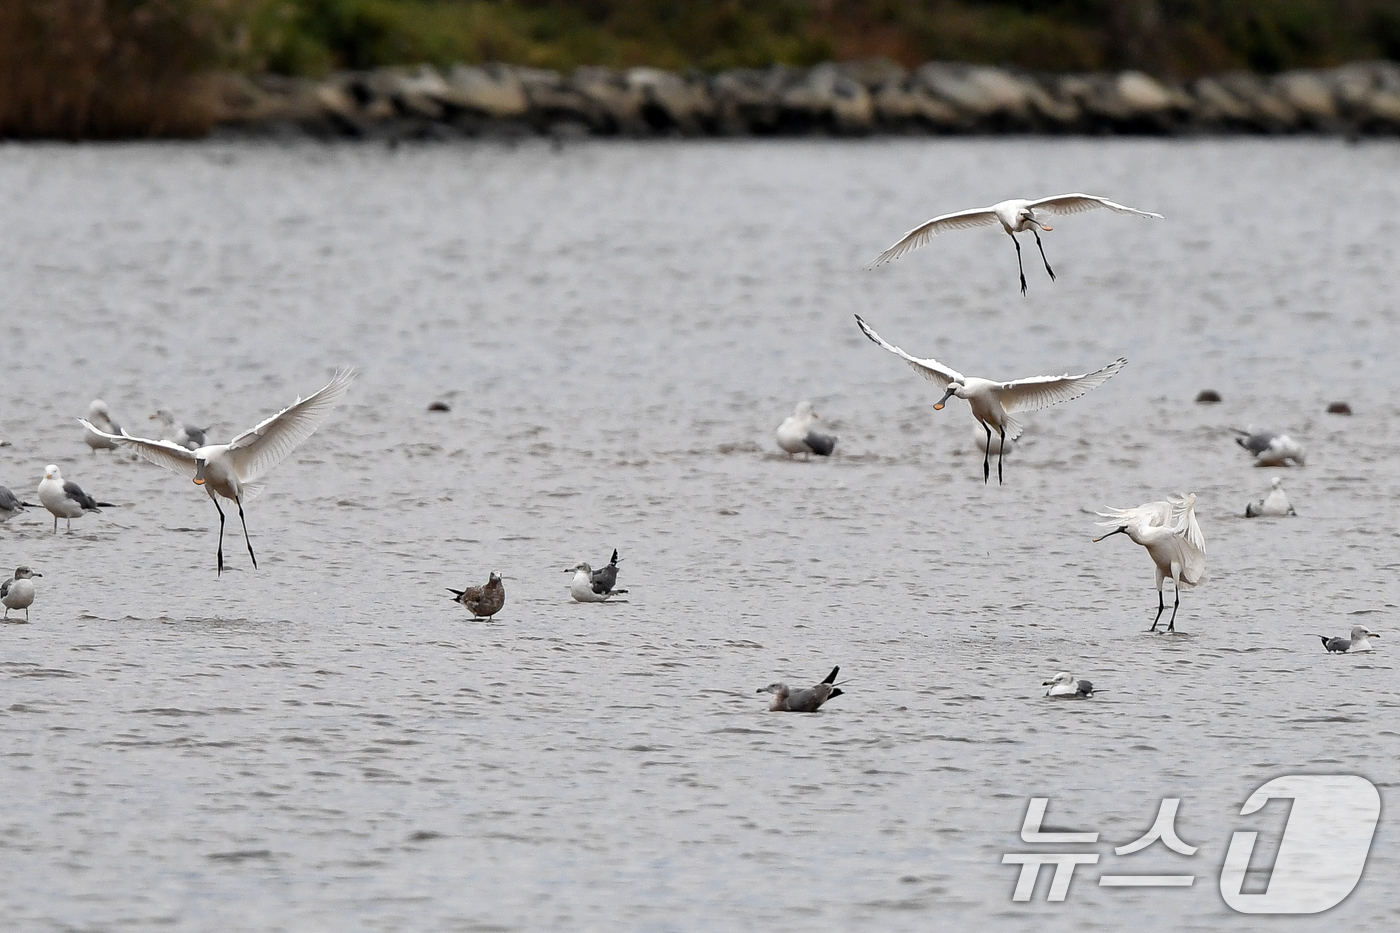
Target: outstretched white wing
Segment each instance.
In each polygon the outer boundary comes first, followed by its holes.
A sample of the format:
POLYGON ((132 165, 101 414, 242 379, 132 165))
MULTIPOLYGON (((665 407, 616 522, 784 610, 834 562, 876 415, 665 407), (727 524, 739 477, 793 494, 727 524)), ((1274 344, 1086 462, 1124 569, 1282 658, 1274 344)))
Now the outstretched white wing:
POLYGON ((196 460, 193 452, 183 447, 167 441, 134 437, 123 431, 120 435, 108 433, 98 429, 85 419, 79 418, 80 422, 85 428, 102 437, 132 449, 145 459, 193 479, 197 470, 196 460))
POLYGON ((880 346, 904 359, 913 369, 926 379, 945 388, 952 382, 965 382, 965 376, 933 359, 919 359, 907 353, 900 348, 885 341, 857 314, 855 318, 858 324, 867 337, 880 346))
POLYGON ((1107 511, 1094 513, 1108 520, 1095 523, 1104 527, 1120 527, 1140 523, 1147 526, 1170 527, 1174 507, 1170 501, 1162 500, 1146 503, 1136 507, 1124 509, 1111 507, 1106 507, 1107 511))
POLYGON ((1120 213, 1162 219, 1164 215, 1128 207, 1099 196, 1080 193, 1073 193, 1043 198, 1027 202, 1033 210, 1041 210, 1057 214, 1070 214, 1105 208, 1120 213))
POLYGON ((1127 362, 1125 358, 1119 358, 1102 369, 1092 373, 1077 375, 1046 376, 1032 377, 1002 384, 995 392, 1006 412, 1032 411, 1077 398, 1098 387, 1118 372, 1127 362))
POLYGON ((245 483, 251 483, 280 463, 299 444, 311 435, 348 389, 356 374, 352 369, 338 371, 326 386, 234 438, 228 445, 229 453, 240 479, 245 483))
POLYGON ((1201 552, 1203 565, 1205 546, 1204 538, 1196 519, 1194 509, 1196 498, 1194 493, 1179 497, 1174 497, 1169 500, 1172 510, 1170 521, 1170 527, 1179 534, 1183 535, 1190 544, 1201 552))
POLYGON ((896 243, 867 264, 866 269, 873 268, 898 258, 910 251, 927 244, 933 236, 948 230, 991 225, 999 221, 995 213, 991 208, 976 208, 938 216, 933 218, 908 232, 896 243))

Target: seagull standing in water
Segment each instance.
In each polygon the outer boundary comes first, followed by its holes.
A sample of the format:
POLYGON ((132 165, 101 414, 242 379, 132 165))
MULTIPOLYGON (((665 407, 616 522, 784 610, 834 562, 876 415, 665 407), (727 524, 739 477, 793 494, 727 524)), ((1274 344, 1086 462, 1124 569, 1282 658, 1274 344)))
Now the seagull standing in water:
MULTIPOLYGON (((192 451, 170 441, 135 438, 124 432, 119 436, 96 432, 130 448, 148 460, 192 478, 193 482, 204 487, 221 517, 217 557, 217 574, 224 568, 222 544, 226 516, 217 497, 233 501, 237 506, 251 560, 256 570, 257 562, 247 531, 243 505, 263 490, 262 478, 311 435, 348 389, 356 374, 352 369, 338 371, 326 386, 224 444, 203 446, 192 451)), ((83 420, 84 427, 95 430, 92 425, 83 420)))
POLYGON ((1046 697, 1063 698, 1076 698, 1091 697, 1094 692, 1094 686, 1090 681, 1083 679, 1077 679, 1067 672, 1059 672, 1053 679, 1045 681, 1042 685, 1050 688, 1046 693, 1046 697))
POLYGON ((1262 516, 1279 517, 1297 515, 1282 487, 1282 478, 1276 477, 1272 479, 1271 489, 1264 499, 1246 505, 1245 517, 1255 517, 1262 516))
POLYGON ((454 594, 453 599, 473 612, 473 618, 488 618, 500 611, 504 604, 505 592, 501 576, 493 571, 485 585, 478 587, 468 587, 463 590, 447 588, 450 593, 454 594))
POLYGON ((9 488, 0 485, 0 522, 7 522, 20 511, 33 505, 18 499, 9 488))
POLYGON ((798 404, 793 415, 785 419, 776 431, 776 439, 779 446, 791 456, 800 453, 804 454, 804 459, 809 459, 809 455, 830 456, 834 449, 838 437, 822 434, 813 430, 812 423, 820 418, 813 410, 811 402, 804 400, 798 404))
MULTIPOLYGON (((167 440, 191 450, 195 450, 205 445, 207 428, 202 428, 180 422, 169 409, 161 409, 151 416, 149 420, 160 420, 162 429, 162 440, 167 440)), ((110 433, 120 433, 118 430, 110 433)))
POLYGON ((1103 208, 1119 213, 1161 219, 1162 215, 1125 206, 1099 196, 1080 193, 1071 193, 1032 200, 1012 199, 999 202, 989 207, 971 209, 937 216, 908 232, 896 243, 867 265, 867 269, 889 262, 929 242, 933 236, 948 230, 1000 224, 1015 243, 1022 294, 1026 294, 1027 284, 1023 269, 1020 244, 1015 234, 1028 230, 1033 233, 1047 272, 1053 282, 1056 275, 1046 259, 1038 230, 1052 231, 1041 214, 1072 214, 1103 208))
POLYGON ((614 596, 628 593, 626 589, 615 589, 619 558, 618 551, 614 549, 611 560, 607 565, 595 571, 588 562, 582 562, 565 571, 575 573, 570 589, 571 595, 574 600, 582 602, 603 602, 614 596))
POLYGON ((102 437, 101 432, 112 435, 121 433, 121 428, 111 417, 107 404, 102 399, 94 399, 90 404, 87 414, 87 421, 96 426, 99 431, 85 430, 84 435, 84 442, 95 452, 101 449, 117 449, 119 445, 102 437))
POLYGON ((111 503, 98 502, 84 492, 78 484, 64 480, 57 465, 51 464, 46 467, 44 479, 38 485, 38 494, 44 507, 54 515, 53 533, 56 533, 58 518, 67 519, 67 530, 71 533, 71 519, 82 515, 87 511, 98 511, 106 507, 113 507, 111 503))
POLYGON ((35 599, 35 590, 31 577, 42 577, 42 574, 33 571, 27 566, 20 566, 15 570, 13 578, 0 583, 0 601, 5 607, 4 620, 8 621, 8 612, 12 609, 25 609, 25 622, 29 622, 29 608, 35 599))
POLYGON ((1007 440, 1014 441, 1022 434, 1023 426, 1010 415, 1019 411, 1032 411, 1077 398, 1104 383, 1126 365, 1127 360, 1121 357, 1098 371, 1081 375, 1041 376, 1005 382, 966 376, 933 359, 920 359, 883 340, 859 315, 855 315, 858 325, 870 340, 903 359, 920 375, 945 389, 944 395, 934 406, 934 410, 942 410, 948 398, 955 395, 969 402, 974 416, 986 431, 987 443, 984 449, 984 483, 989 481, 989 464, 992 430, 996 427, 1001 443, 998 453, 998 477, 1002 483, 1002 464, 1007 440))
POLYGON ((1368 638, 1374 637, 1379 638, 1379 633, 1372 632, 1366 626, 1354 626, 1351 630, 1350 639, 1344 638, 1338 636, 1330 637, 1314 633, 1308 633, 1320 638, 1325 649, 1330 653, 1342 653, 1369 651, 1374 649, 1368 638))
POLYGON ((780 682, 773 683, 764 688, 760 688, 755 692, 772 694, 769 711, 815 712, 828 700, 843 695, 843 691, 834 685, 835 679, 839 671, 838 665, 819 683, 811 687, 793 690, 784 683, 780 682))
POLYGON ((1113 534, 1123 533, 1148 550, 1156 568, 1156 585, 1159 595, 1159 608, 1150 631, 1155 631, 1164 607, 1162 588, 1164 580, 1169 577, 1173 580, 1175 589, 1174 607, 1167 631, 1173 632, 1181 588, 1191 588, 1203 582, 1206 555, 1204 539, 1194 514, 1195 494, 1190 494, 1182 498, 1152 502, 1130 509, 1111 508, 1106 512, 1095 513, 1108 520, 1095 524, 1115 529, 1092 540, 1096 543, 1113 534))

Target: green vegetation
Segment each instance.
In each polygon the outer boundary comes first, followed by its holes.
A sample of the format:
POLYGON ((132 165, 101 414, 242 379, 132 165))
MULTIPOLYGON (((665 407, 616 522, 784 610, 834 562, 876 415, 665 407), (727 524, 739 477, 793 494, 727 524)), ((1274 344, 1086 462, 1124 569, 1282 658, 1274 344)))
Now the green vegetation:
POLYGON ((199 134, 211 120, 198 79, 216 68, 316 76, 342 69, 409 63, 502 62, 566 70, 582 65, 715 70, 738 66, 795 65, 883 56, 909 66, 930 60, 979 62, 1053 71, 1135 68, 1181 80, 1238 67, 1265 72, 1373 58, 1400 58, 1400 0, 0 0, 0 136, 84 137, 199 134))

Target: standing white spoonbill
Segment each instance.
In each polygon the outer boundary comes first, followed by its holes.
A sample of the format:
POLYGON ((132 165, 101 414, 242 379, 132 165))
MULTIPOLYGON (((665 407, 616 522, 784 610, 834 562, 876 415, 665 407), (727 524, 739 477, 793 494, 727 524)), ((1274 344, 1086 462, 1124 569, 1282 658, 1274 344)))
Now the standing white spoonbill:
POLYGON ((810 401, 804 400, 797 405, 794 414, 783 420, 776 433, 776 439, 779 446, 791 456, 800 453, 804 454, 804 459, 808 459, 808 455, 829 456, 833 451, 838 437, 819 433, 813 429, 812 424, 819 418, 810 401))
POLYGON ((1070 214, 1103 208, 1119 213, 1161 219, 1162 215, 1125 206, 1099 196, 1080 193, 1071 193, 1032 200, 1012 199, 999 202, 989 207, 977 208, 940 215, 909 231, 900 240, 869 263, 867 268, 872 268, 898 258, 910 251, 928 243, 933 236, 948 230, 991 225, 999 222, 1015 243, 1022 294, 1027 292, 1027 284, 1022 265, 1020 244, 1014 234, 1028 230, 1034 234, 1045 267, 1052 281, 1056 276, 1045 256, 1038 230, 1052 231, 1040 214, 1070 214))
POLYGON ((1206 556, 1204 539, 1194 514, 1195 494, 1189 494, 1184 497, 1152 502, 1130 509, 1109 508, 1107 512, 1095 513, 1108 520, 1095 523, 1114 530, 1092 540, 1096 543, 1113 534, 1125 533, 1136 543, 1146 548, 1155 565, 1159 608, 1150 631, 1155 631, 1164 607, 1162 588, 1164 580, 1169 577, 1173 580, 1175 589, 1174 607, 1167 631, 1174 632, 1174 621, 1179 605, 1179 595, 1182 588, 1191 588, 1203 582, 1206 556))
POLYGON ((1019 411, 1032 411, 1077 398, 1104 383, 1126 365, 1126 359, 1121 357, 1098 371, 1081 375, 1040 376, 1005 382, 966 376, 933 359, 919 359, 882 339, 859 315, 855 315, 857 323, 869 339, 903 359, 920 375, 945 389, 944 396, 932 407, 942 410, 948 398, 955 395, 969 402, 974 416, 986 432, 987 444, 984 448, 984 483, 989 481, 989 463, 992 429, 996 427, 1001 443, 998 453, 998 476, 1002 483, 1002 464, 1007 440, 1014 441, 1022 434, 1023 426, 1010 415, 1019 411))
POLYGON ((110 503, 98 502, 84 492, 78 484, 64 480, 57 465, 51 464, 46 467, 44 478, 39 484, 37 489, 42 505, 54 515, 53 533, 56 533, 58 518, 67 519, 67 530, 71 533, 71 519, 82 516, 86 511, 99 511, 105 507, 113 507, 110 503))
POLYGON ((13 578, 0 583, 0 601, 5 607, 4 620, 8 621, 8 612, 12 609, 25 609, 25 622, 29 621, 29 608, 35 599, 35 590, 31 577, 42 577, 41 573, 34 572, 27 566, 20 566, 15 570, 13 578))
MULTIPOLYGON (((192 451, 169 441, 103 434, 108 438, 131 448, 148 460, 192 478, 195 484, 204 486, 220 515, 220 530, 217 557, 217 573, 221 574, 224 565, 222 547, 225 517, 217 496, 236 502, 253 568, 258 566, 246 528, 243 505, 263 489, 262 477, 289 455, 300 443, 310 436, 348 389, 356 374, 352 369, 338 371, 326 386, 234 438, 228 444, 206 445, 192 451)), ((83 426, 95 430, 85 420, 83 426)))

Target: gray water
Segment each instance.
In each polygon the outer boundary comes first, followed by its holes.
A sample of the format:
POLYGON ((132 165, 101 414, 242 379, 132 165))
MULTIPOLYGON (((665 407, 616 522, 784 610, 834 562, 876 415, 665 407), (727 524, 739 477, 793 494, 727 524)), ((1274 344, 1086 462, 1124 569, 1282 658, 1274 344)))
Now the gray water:
POLYGON ((1396 817, 1384 809, 1361 885, 1330 913, 1292 920, 1232 913, 1216 886, 1232 831, 1259 829, 1264 870, 1287 804, 1238 815, 1252 790, 1283 773, 1359 773, 1393 796, 1399 747, 1394 575, 1400 564, 1400 375, 1396 369, 1400 151, 1393 143, 992 139, 405 147, 236 144, 0 147, 1 481, 32 501, 47 462, 114 507, 54 533, 42 508, 0 526, 0 568, 27 562, 43 574, 29 624, 1 628, 0 912, 7 930, 662 930, 1023 928, 1121 930, 1150 911, 1162 929, 1392 929, 1400 912, 1396 817), (253 571, 232 512, 223 577, 215 576, 216 511, 189 481, 126 454, 88 453, 75 420, 96 395, 137 435, 161 405, 225 439, 321 386, 344 363, 362 371, 346 400, 246 509, 261 569, 253 571), (910 351, 994 379, 1094 369, 1123 354, 1128 368, 1085 398, 1026 416, 1027 435, 987 486, 966 402, 933 412, 937 390, 858 333, 852 312, 910 351), (957 232, 872 273, 860 265, 934 212, 1065 190, 1087 190, 1168 215, 1158 222, 1100 212, 1063 218, 1043 240, 1060 280, 1050 283, 1028 239, 1023 299, 1010 242, 996 229, 957 232), (1158 499, 1193 491, 1208 550, 1207 583, 1183 595, 1176 636, 1146 634, 1157 608, 1151 560, 1123 535, 1092 545, 1094 509, 1158 499), (1065 902, 1012 903, 1018 836, 1030 796, 1051 797, 1047 825, 1099 834, 1100 864, 1080 869, 1065 902), (789 461, 772 432, 803 397, 841 439, 830 461, 789 461), (756 689, 776 679, 812 684, 837 663, 850 684, 816 716, 770 714, 756 689), (1262 471, 1231 441, 1231 426, 1286 430, 1309 449, 1306 468, 1262 471), (603 560, 619 548, 627 603, 573 604, 564 567, 603 560), (1163 797, 1181 798, 1177 831, 1198 853, 1111 854, 1148 830, 1163 797), (508 601, 496 620, 475 623, 444 589, 482 582, 502 572, 508 601), (1343 633, 1359 622, 1385 634, 1371 655, 1328 656, 1309 632, 1343 633), (1090 702, 1047 701, 1040 683, 1062 669, 1093 680, 1104 691, 1090 702), (1110 889, 1094 880, 1106 872, 1193 874, 1192 888, 1110 889), (1241 518, 1281 473, 1298 518, 1241 518), (1223 405, 1192 404, 1200 388, 1220 390, 1223 405))

